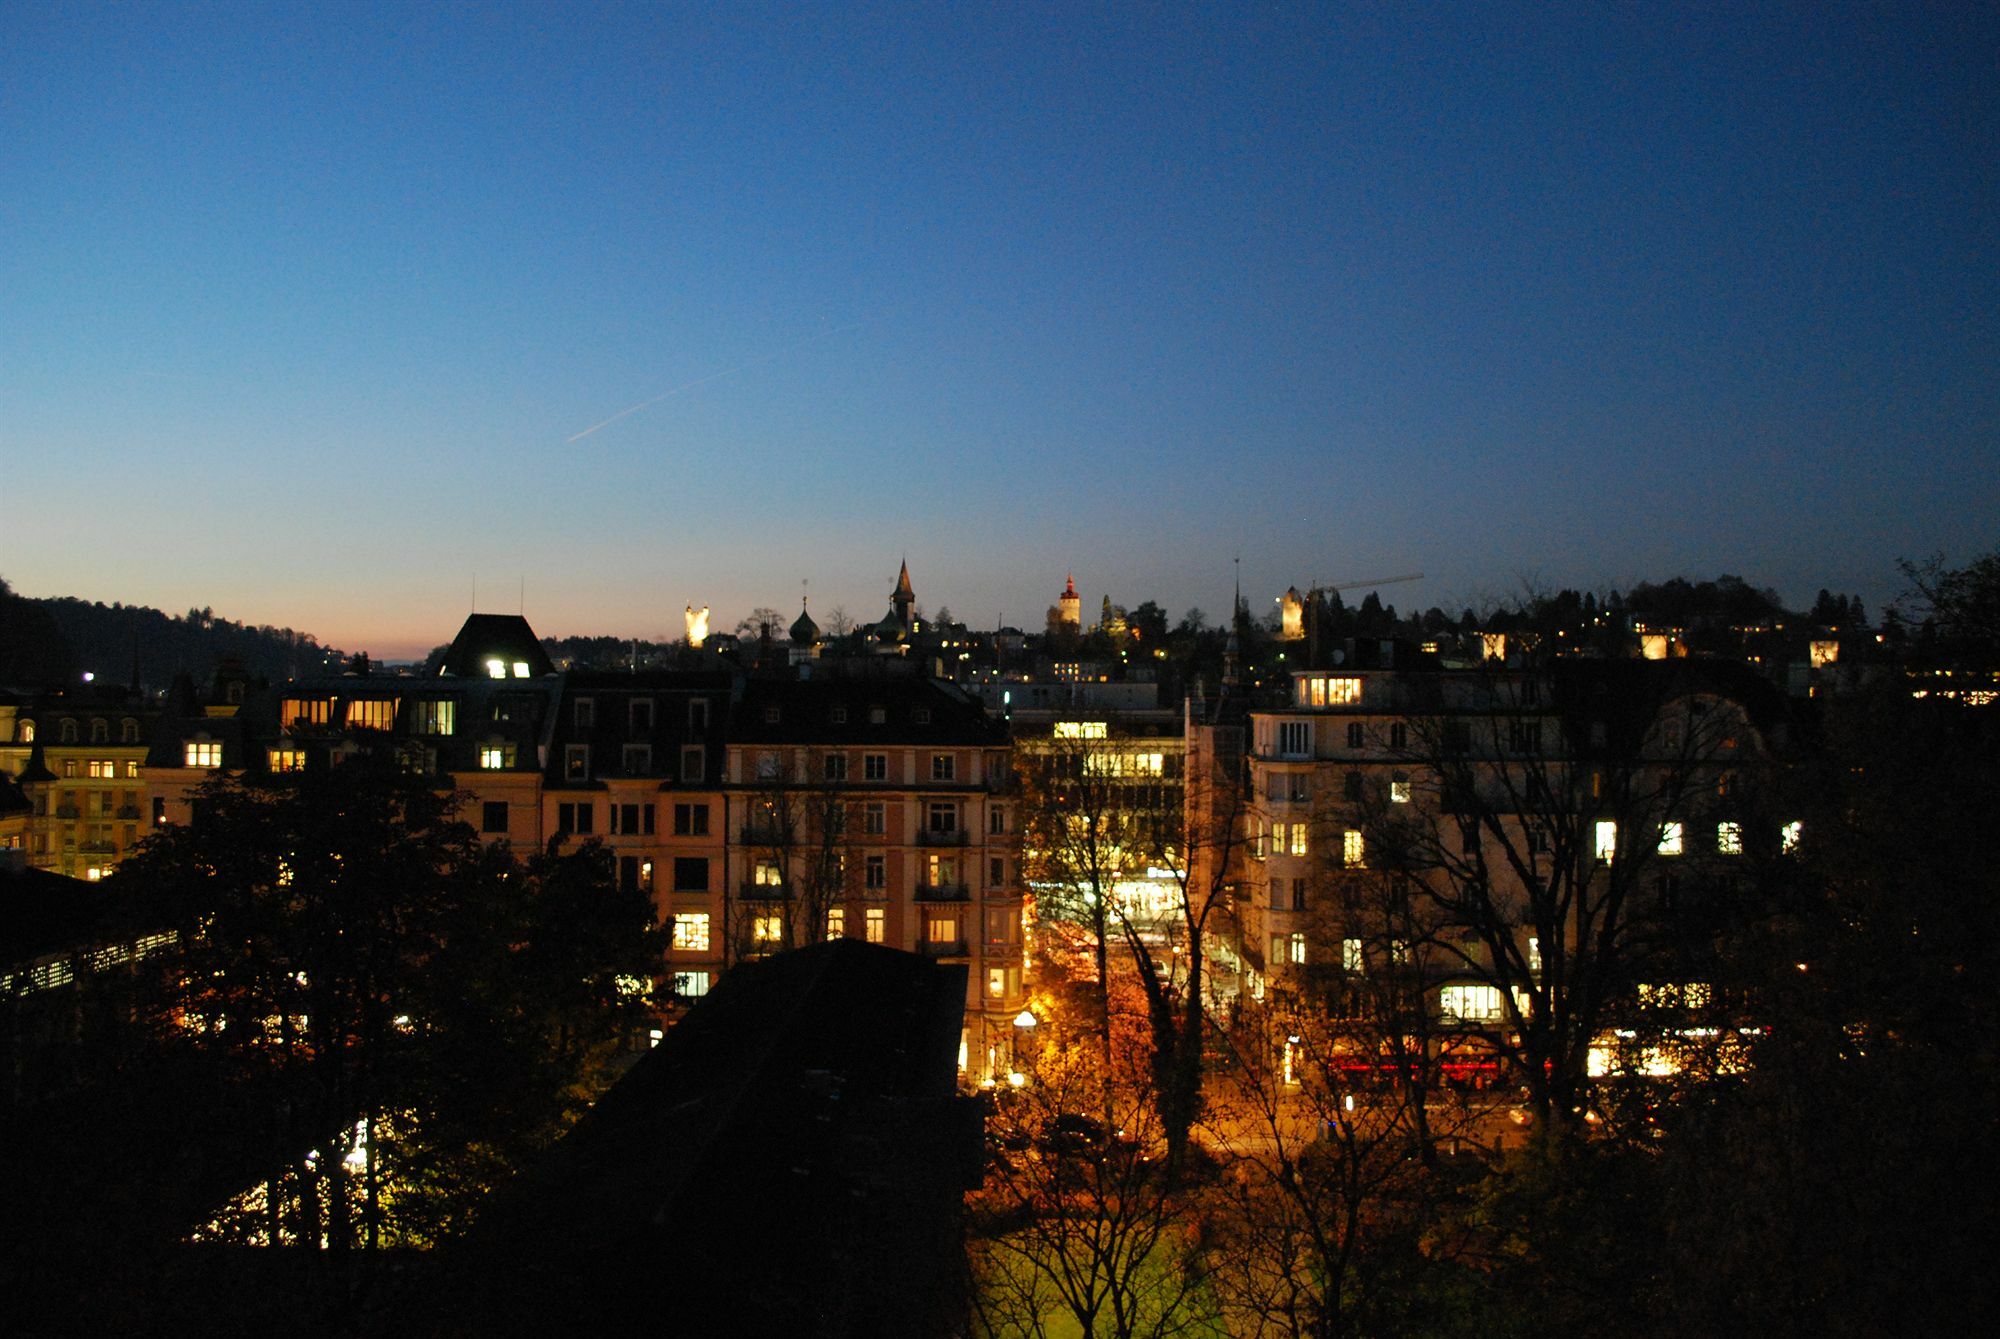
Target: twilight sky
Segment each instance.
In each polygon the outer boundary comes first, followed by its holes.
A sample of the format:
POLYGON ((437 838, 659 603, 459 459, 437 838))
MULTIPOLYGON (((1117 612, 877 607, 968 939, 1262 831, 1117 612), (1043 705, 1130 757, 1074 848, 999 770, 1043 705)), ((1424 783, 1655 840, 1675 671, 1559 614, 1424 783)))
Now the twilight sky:
POLYGON ((712 604, 720 627, 765 603, 879 617, 904 553, 926 609, 1035 627, 1073 566, 1086 599, 1227 610, 1232 556, 1258 602, 1289 585, 1425 571, 1384 598, 1453 609, 1537 584, 1597 588, 1730 571, 1804 604, 1822 584, 1879 603, 1899 590, 1898 556, 1971 557, 2000 543, 2000 12, 1987 4, 1783 5, 1098 6, 62 5, 0 4, 0 567, 20 592, 134 602, 304 628, 341 647, 402 656, 446 640, 468 608, 525 612, 543 633, 678 634, 683 604, 712 604))

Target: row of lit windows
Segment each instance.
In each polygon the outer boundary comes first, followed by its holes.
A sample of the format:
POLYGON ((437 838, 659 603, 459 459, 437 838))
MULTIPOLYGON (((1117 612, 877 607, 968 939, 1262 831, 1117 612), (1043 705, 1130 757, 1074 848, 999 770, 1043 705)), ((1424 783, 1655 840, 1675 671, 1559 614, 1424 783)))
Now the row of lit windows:
POLYGON ((122 777, 135 780, 139 775, 139 762, 135 760, 92 759, 80 761, 76 759, 62 759, 62 775, 65 779, 86 776, 91 779, 115 779, 122 777))

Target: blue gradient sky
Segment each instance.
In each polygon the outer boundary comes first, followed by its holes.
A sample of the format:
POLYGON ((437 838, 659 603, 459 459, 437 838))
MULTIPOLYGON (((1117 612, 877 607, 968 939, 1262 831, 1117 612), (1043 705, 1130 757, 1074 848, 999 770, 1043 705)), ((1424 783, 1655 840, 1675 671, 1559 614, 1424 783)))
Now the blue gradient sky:
POLYGON ((810 576, 816 609, 879 617, 903 553, 927 609, 1034 626, 1073 566, 1086 599, 1226 610, 1233 554, 1259 600, 1292 583, 1425 571, 1384 597, 1453 608, 1521 589, 1735 572, 1804 603, 1818 586, 1893 596, 1898 556, 1968 557, 2000 543, 2000 244, 2000 22, 1993 7, 1274 6, 1159 15, 1139 7, 54 6, 0 5, 0 572, 22 591, 215 610, 393 656, 444 641, 469 605, 525 609, 542 632, 677 633, 683 603, 710 603, 724 627, 758 603, 792 609, 810 576))

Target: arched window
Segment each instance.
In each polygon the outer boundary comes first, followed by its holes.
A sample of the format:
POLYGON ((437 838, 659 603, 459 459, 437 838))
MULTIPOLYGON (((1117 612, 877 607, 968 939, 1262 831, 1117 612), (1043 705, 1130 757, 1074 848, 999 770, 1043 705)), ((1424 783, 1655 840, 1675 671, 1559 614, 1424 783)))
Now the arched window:
POLYGON ((108 722, 102 718, 94 718, 91 722, 91 742, 96 743, 108 742, 109 736, 108 722))
POLYGON ((65 719, 62 723, 60 732, 61 742, 68 744, 76 743, 78 739, 78 730, 76 722, 72 719, 65 719))
POLYGON ((122 741, 126 743, 139 743, 139 724, 135 719, 127 718, 122 721, 121 732, 122 741))
POLYGON ((35 722, 31 719, 25 719, 19 722, 19 741, 23 743, 32 743, 35 738, 35 722))

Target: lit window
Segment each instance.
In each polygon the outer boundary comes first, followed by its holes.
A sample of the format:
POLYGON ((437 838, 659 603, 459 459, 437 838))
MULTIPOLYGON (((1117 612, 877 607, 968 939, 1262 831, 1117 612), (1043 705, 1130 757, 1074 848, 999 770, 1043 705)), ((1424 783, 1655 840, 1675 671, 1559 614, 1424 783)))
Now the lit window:
POLYGON ((754 942, 760 945, 770 945, 783 942, 783 916, 778 914, 764 914, 753 917, 752 936, 754 942))
POLYGON ((510 743, 481 745, 479 752, 479 767, 483 770, 503 770, 513 766, 515 755, 514 745, 510 743))
POLYGON ((781 887, 783 883, 781 868, 775 859, 759 859, 753 865, 753 885, 760 887, 781 887))
POLYGON ((188 742, 185 747, 185 763, 187 767, 218 768, 222 765, 222 744, 218 742, 198 742, 188 742))
POLYGON ((1392 939, 1389 946, 1391 962, 1397 964, 1407 964, 1410 959, 1410 951, 1408 941, 1400 939, 1392 939))
POLYGON ((1358 938, 1344 938, 1342 942, 1342 967, 1345 972, 1356 974, 1362 972, 1364 965, 1364 956, 1363 941, 1358 938))
POLYGON ((946 944, 955 943, 958 939, 958 920, 954 917, 944 916, 929 918, 926 922, 926 940, 933 944, 946 944))
POLYGON ((886 911, 882 908, 867 908, 864 914, 864 936, 867 943, 881 943, 885 941, 886 925, 886 911))
POLYGON ((1343 864, 1349 868, 1360 868, 1365 866, 1365 845, 1364 834, 1357 830, 1350 829, 1343 832, 1342 850, 1343 864))
POLYGON ((1609 863, 1615 856, 1617 845, 1617 823, 1608 819, 1595 822, 1594 831, 1594 855, 1599 862, 1609 863))
POLYGON ((1299 685, 1298 696, 1300 704, 1316 707, 1351 705, 1358 704, 1361 698, 1362 680, 1356 677, 1336 677, 1314 676, 1306 679, 1299 685))
POLYGON ((503 679, 507 677, 507 666, 504 659, 496 658, 490 658, 485 661, 485 667, 490 678, 503 679))
POLYGON ((706 952, 710 949, 710 917, 706 912, 698 913, 680 913, 673 916, 671 946, 674 950, 706 952))
POLYGON ((512 663, 513 676, 517 678, 527 678, 531 676, 530 665, 526 662, 516 661, 512 663))
POLYGON ((1717 852, 1726 855, 1740 855, 1743 851, 1742 825, 1737 822, 1721 822, 1717 828, 1717 852))
POLYGON ((845 935, 845 921, 844 908, 836 907, 828 908, 826 923, 826 938, 831 939, 839 938, 845 935))
POLYGON ((1786 854, 1792 854, 1798 851, 1802 835, 1802 822, 1792 821, 1781 827, 1781 851, 1786 854))
POLYGON ((1680 822, 1663 823, 1658 848, 1658 854, 1669 856, 1677 856, 1682 854, 1684 849, 1683 826, 1680 822))
POLYGON ((139 775, 139 763, 135 760, 128 760, 125 764, 124 776, 129 779, 136 779, 139 775))
POLYGON ((300 725, 317 726, 327 725, 331 718, 331 700, 323 697, 283 700, 280 718, 281 727, 289 728, 300 725))
POLYGON ((1306 938, 1303 932, 1293 932, 1288 936, 1287 945, 1287 962, 1294 964, 1304 964, 1307 960, 1306 938))
POLYGON ((303 771, 306 763, 304 750, 287 748, 273 748, 268 751, 269 770, 273 772, 303 771))
POLYGON ((570 744, 565 747, 565 764, 564 775, 567 780, 588 780, 590 775, 590 746, 583 744, 570 744))
POLYGON ((1308 852, 1308 824, 1301 822, 1291 824, 1289 854, 1296 856, 1305 856, 1308 852))
POLYGON ((673 973, 670 979, 672 993, 683 998, 698 998, 707 994, 709 989, 710 972, 705 971, 684 971, 673 973))
POLYGON ((1007 992, 1007 973, 1005 968, 989 968, 987 974, 987 993, 990 998, 997 998, 1004 997, 1007 992))
POLYGON ((451 700, 430 700, 417 703, 416 718, 416 729, 418 734, 441 736, 448 736, 454 734, 455 718, 455 702, 451 700))
POLYGON ((1494 1021, 1503 1017, 1503 999, 1498 988, 1486 985, 1448 985, 1440 988, 1440 1015, 1447 1020, 1480 1021, 1494 1021))
POLYGON ((1542 958, 1539 937, 1530 936, 1528 940, 1528 949, 1527 958, 1529 971, 1538 978, 1542 971, 1542 958))
POLYGON ((100 779, 115 779, 117 775, 117 766, 115 760, 90 760, 88 767, 88 773, 90 777, 100 779))
POLYGON ((1056 722, 1053 728, 1053 737, 1057 739, 1089 739, 1099 740, 1107 738, 1108 728, 1106 722, 1056 722))
POLYGON ((392 728, 396 709, 396 701, 392 699, 360 699, 347 701, 345 724, 349 729, 365 729, 386 731, 392 728))
POLYGON ((1411 799, 1411 784, 1407 777, 1402 774, 1398 774, 1392 778, 1390 785, 1390 798, 1392 803, 1402 804, 1409 803, 1411 799))

